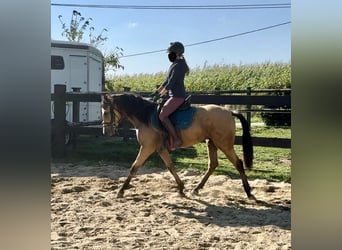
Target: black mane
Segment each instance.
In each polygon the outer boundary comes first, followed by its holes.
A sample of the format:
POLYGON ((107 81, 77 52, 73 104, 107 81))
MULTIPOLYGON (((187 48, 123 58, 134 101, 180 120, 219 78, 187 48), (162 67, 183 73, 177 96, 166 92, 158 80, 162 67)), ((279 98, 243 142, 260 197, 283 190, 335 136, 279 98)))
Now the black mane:
POLYGON ((150 122, 150 118, 152 114, 155 109, 157 104, 145 99, 138 95, 134 94, 120 94, 122 95, 115 96, 114 99, 113 103, 119 110, 124 112, 128 117, 135 117, 140 121, 145 124, 149 124, 150 122))

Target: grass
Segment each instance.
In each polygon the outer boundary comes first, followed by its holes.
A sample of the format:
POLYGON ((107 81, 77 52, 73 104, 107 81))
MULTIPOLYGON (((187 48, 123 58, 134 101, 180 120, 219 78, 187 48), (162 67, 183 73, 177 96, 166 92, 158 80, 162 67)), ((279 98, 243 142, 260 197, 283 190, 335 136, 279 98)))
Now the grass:
MULTIPOLYGON (((80 163, 86 165, 118 164, 129 167, 135 159, 139 149, 139 145, 135 139, 124 141, 120 138, 110 138, 90 136, 80 136, 76 150, 68 150, 68 154, 64 161, 75 163, 80 163)), ((262 147, 254 147, 254 163, 253 170, 247 172, 247 176, 251 179, 258 178, 273 181, 280 181, 291 182, 291 149, 272 148, 262 147)), ((193 169, 198 170, 204 173, 207 168, 207 152, 205 143, 200 143, 192 147, 184 149, 179 149, 171 153, 172 158, 176 166, 177 170, 186 169, 193 169)), ((291 129, 287 128, 279 128, 263 126, 259 127, 252 127, 252 136, 276 137, 291 138, 291 129)), ((214 174, 221 174, 230 176, 237 179, 239 176, 233 165, 229 162, 220 150, 218 154, 219 161, 219 165, 214 174)), ((165 169, 163 162, 155 152, 145 163, 145 167, 159 167, 165 169)), ((235 148, 238 156, 242 158, 242 147, 238 145, 235 148)), ((241 132, 238 128, 237 135, 241 132)))

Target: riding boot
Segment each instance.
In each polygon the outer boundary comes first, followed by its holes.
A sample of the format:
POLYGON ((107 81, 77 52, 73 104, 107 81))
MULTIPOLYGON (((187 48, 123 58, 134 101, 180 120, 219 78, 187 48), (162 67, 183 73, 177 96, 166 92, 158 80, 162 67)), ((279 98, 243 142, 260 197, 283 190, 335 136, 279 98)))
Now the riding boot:
POLYGON ((162 122, 163 126, 165 127, 169 134, 171 138, 170 143, 170 149, 173 150, 174 150, 179 147, 182 143, 182 141, 180 139, 177 135, 176 131, 173 125, 167 116, 162 122))

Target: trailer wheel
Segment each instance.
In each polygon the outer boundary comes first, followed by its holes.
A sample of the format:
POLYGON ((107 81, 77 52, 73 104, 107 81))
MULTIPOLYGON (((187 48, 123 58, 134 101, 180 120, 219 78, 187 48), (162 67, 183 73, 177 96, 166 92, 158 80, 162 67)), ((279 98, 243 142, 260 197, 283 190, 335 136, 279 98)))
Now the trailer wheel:
MULTIPOLYGON (((70 145, 71 142, 73 137, 73 132, 72 127, 67 120, 66 122, 65 120, 65 145, 70 145)), ((53 119, 51 119, 51 142, 52 146, 54 145, 55 141, 55 120, 53 119)))
POLYGON ((72 135, 72 131, 71 126, 70 127, 67 123, 66 127, 65 138, 65 145, 69 145, 71 142, 72 135))

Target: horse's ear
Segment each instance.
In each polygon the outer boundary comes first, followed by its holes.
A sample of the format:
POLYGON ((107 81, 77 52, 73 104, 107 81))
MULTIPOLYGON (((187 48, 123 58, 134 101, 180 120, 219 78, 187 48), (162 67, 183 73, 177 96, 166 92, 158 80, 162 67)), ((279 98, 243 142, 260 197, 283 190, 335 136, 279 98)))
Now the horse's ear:
POLYGON ((105 95, 101 95, 101 98, 102 102, 111 102, 113 98, 112 97, 110 94, 103 94, 105 95))

